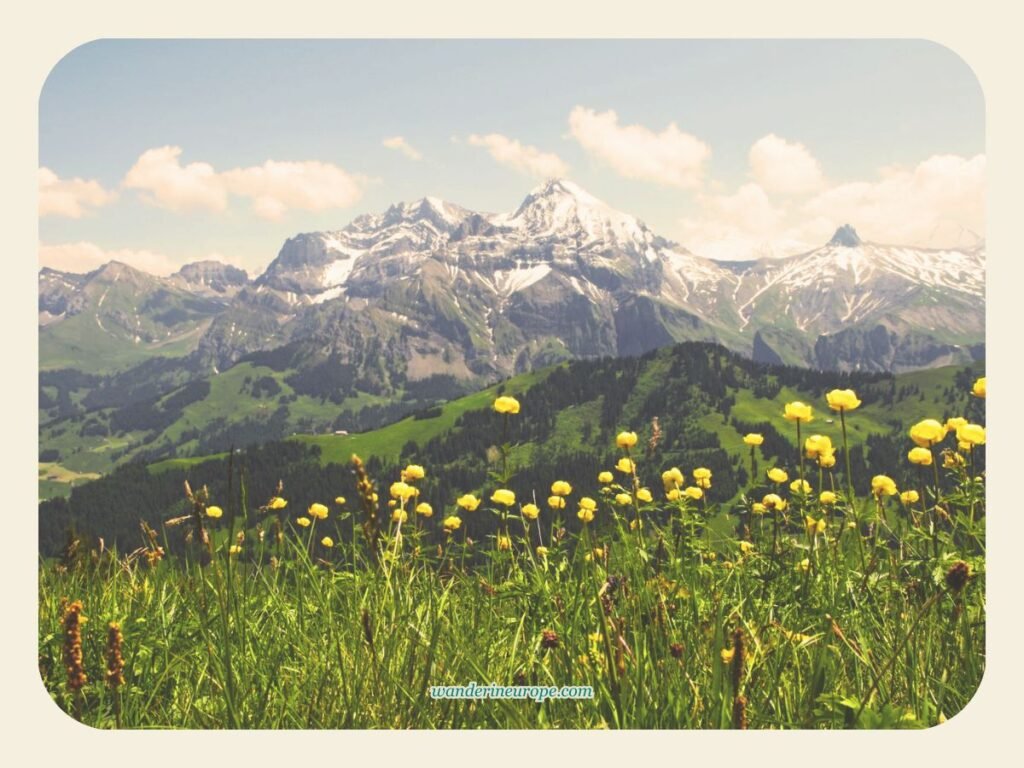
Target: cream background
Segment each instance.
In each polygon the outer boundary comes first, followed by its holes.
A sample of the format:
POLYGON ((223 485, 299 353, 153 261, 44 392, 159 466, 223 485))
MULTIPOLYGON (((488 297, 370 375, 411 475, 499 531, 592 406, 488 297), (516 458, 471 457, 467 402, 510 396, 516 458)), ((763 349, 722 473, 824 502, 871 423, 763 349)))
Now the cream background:
POLYGON ((331 765, 365 761, 371 765, 409 761, 416 766, 474 763, 551 765, 560 761, 604 766, 663 759, 677 764, 858 765, 941 760, 943 764, 1001 765, 1016 761, 1024 661, 1018 563, 1024 513, 1016 502, 1014 439, 1020 426, 1021 318, 1013 312, 1020 303, 1022 231, 1019 188, 1024 172, 1021 147, 1024 125, 1019 76, 1024 67, 1019 21, 1011 3, 982 0, 971 2, 863 0, 855 4, 787 0, 675 5, 639 0, 626 3, 524 0, 499 5, 480 2, 395 2, 370 8, 300 0, 265 8, 252 3, 187 0, 157 5, 114 0, 14 5, 5 15, 7 33, 0 51, 2 90, 0 210, 4 212, 3 323, 5 438, 2 442, 4 477, 4 625, 1 630, 3 751, 17 763, 83 765, 140 763, 154 766, 294 762, 331 765), (956 51, 975 71, 986 94, 989 169, 988 370, 995 383, 988 404, 991 513, 988 562, 989 668, 978 694, 964 712, 941 727, 922 732, 831 733, 699 732, 566 733, 178 732, 100 733, 73 722, 52 706, 36 674, 36 297, 36 183, 37 99, 48 71, 70 49, 97 37, 311 37, 907 37, 932 39, 956 51))

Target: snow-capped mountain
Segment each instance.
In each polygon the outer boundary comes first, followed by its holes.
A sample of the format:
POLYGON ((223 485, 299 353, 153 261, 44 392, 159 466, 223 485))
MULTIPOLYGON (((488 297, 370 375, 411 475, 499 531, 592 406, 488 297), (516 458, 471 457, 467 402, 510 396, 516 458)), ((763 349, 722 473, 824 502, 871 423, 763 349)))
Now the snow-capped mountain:
MULTIPOLYGON (((822 247, 788 258, 726 263, 704 258, 660 236, 635 217, 615 210, 569 181, 553 179, 533 189, 513 212, 481 213, 430 197, 357 218, 340 230, 300 234, 288 240, 266 271, 252 282, 209 265, 184 269, 171 280, 177 288, 228 301, 196 344, 197 366, 222 370, 249 353, 288 346, 298 368, 310 360, 337 359, 383 381, 423 379, 435 374, 487 380, 570 357, 635 354, 679 340, 713 340, 762 360, 840 369, 898 370, 967 361, 984 341, 984 244, 957 250, 924 250, 862 242, 852 227, 844 226, 822 247)), ((76 276, 41 275, 41 311, 45 287, 47 312, 74 301, 76 276)))

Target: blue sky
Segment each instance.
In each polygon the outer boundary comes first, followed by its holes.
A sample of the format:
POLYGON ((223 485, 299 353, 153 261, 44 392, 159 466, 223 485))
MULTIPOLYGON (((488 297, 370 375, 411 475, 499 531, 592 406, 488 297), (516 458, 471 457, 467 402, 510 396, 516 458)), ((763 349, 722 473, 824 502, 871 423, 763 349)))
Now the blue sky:
POLYGON ((966 236, 983 236, 984 102, 969 66, 943 47, 924 41, 402 41, 208 41, 98 41, 73 50, 55 66, 40 96, 41 260, 57 267, 89 269, 110 255, 159 271, 212 254, 257 272, 273 258, 284 239, 299 231, 340 228, 360 213, 381 210, 391 203, 432 194, 478 210, 511 210, 544 176, 556 171, 692 250, 722 259, 788 253, 816 243, 826 230, 847 219, 871 239, 931 246, 955 245, 966 236))

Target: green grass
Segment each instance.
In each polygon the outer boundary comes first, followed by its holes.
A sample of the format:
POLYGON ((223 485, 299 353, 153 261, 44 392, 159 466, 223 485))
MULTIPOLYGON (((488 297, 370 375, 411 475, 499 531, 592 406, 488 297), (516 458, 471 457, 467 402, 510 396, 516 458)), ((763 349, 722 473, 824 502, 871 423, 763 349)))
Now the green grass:
POLYGON ((63 320, 52 326, 45 327, 40 331, 39 344, 40 370, 52 370, 70 368, 93 374, 108 374, 124 370, 155 357, 181 357, 194 350, 199 339, 209 322, 203 323, 187 333, 166 342, 150 343, 136 343, 123 333, 110 333, 101 330, 96 321, 96 312, 87 312, 63 320))
MULTIPOLYGON (((707 529, 719 510, 690 502, 643 505, 641 535, 628 527, 637 510, 610 505, 596 488, 577 488, 563 517, 544 509, 539 524, 526 525, 514 507, 505 519, 512 549, 499 550, 493 537, 478 535, 480 517, 501 514, 485 507, 463 515, 464 527, 448 538, 440 530, 442 516, 408 521, 400 540, 388 522, 377 550, 350 516, 337 508, 308 530, 293 524, 299 511, 285 510, 284 540, 277 544, 272 522, 250 506, 244 512, 249 528, 240 555, 227 554, 242 521, 231 519, 242 498, 212 500, 226 508, 224 518, 203 520, 211 534, 210 565, 200 566, 198 537, 189 545, 172 528, 160 542, 168 555, 151 567, 139 552, 133 557, 80 550, 69 560, 39 564, 39 664, 44 683, 57 707, 98 728, 731 728, 918 728, 936 725, 960 711, 976 692, 985 667, 984 490, 964 473, 944 470, 941 504, 948 514, 928 533, 936 498, 929 496, 912 511, 890 496, 881 517, 866 498, 825 511, 817 503, 791 499, 787 514, 753 519, 749 552, 728 531, 707 529), (593 696, 580 700, 444 700, 431 697, 431 687, 470 684, 590 687, 593 696), (65 600, 82 600, 87 620, 80 635, 87 683, 78 694, 67 687, 62 646, 65 600), (118 621, 123 635, 124 685, 114 691, 105 682, 107 625, 118 621), (594 523, 580 531, 573 512, 583 493, 601 500, 594 523), (962 588, 946 580, 961 559, 972 573, 962 588), (826 520, 825 530, 809 537, 803 523, 805 514, 826 520), (338 543, 332 549, 317 543, 326 532, 338 543), (258 538, 250 526, 259 520, 268 535, 258 538), (546 558, 534 553, 540 541, 550 549, 546 558), (608 554, 587 557, 599 544, 608 554), (555 535, 569 518, 569 534, 555 535)), ((375 478, 383 489, 396 478, 375 478)), ((515 488, 521 500, 531 489, 515 488)))
POLYGON ((431 418, 419 419, 411 416, 377 430, 351 435, 301 435, 294 438, 304 443, 320 447, 322 464, 347 462, 353 453, 365 458, 372 456, 384 459, 397 459, 403 446, 410 440, 422 444, 452 429, 460 416, 469 411, 490 408, 499 388, 504 387, 506 392, 513 394, 521 393, 545 376, 550 368, 516 377, 506 382, 454 400, 442 406, 440 415, 431 418))

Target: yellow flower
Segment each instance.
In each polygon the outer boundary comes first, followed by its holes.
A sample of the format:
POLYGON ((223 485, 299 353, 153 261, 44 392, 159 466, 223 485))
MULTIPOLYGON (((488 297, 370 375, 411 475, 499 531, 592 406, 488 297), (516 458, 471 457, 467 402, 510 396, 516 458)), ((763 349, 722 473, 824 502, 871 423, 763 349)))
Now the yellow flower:
POLYGON ((231 545, 229 548, 229 555, 236 555, 242 552, 242 547, 239 545, 231 545))
POLYGON ((754 502, 752 506, 752 513, 759 515, 764 515, 767 510, 766 504, 758 502, 754 502))
POLYGON ((946 426, 933 419, 926 419, 912 426, 910 433, 910 437, 919 447, 929 448, 943 440, 947 433, 946 426))
POLYGON ((332 538, 328 536, 324 536, 320 541, 321 545, 327 548, 333 548, 334 542, 332 538))
POLYGON ((267 507, 272 510, 278 510, 282 509, 286 507, 288 502, 284 498, 274 496, 270 501, 267 507))
POLYGON ((580 508, 589 510, 594 512, 597 508, 597 505, 596 501, 589 497, 582 497, 579 501, 580 508))
POLYGON ((906 505, 910 505, 918 502, 920 498, 918 492, 915 490, 909 490, 900 494, 901 501, 906 505))
POLYGON ((834 466, 836 462, 836 457, 834 452, 828 452, 819 454, 818 461, 819 466, 823 468, 830 468, 834 466))
POLYGON ((763 435, 756 433, 749 433, 743 437, 743 441, 746 445, 751 447, 760 446, 764 441, 763 435))
POLYGON ((602 484, 609 484, 613 482, 614 478, 612 472, 608 471, 601 471, 598 476, 598 482, 602 484))
POLYGON ((830 454, 834 451, 833 446, 829 437, 822 435, 811 435, 805 442, 805 449, 806 457, 810 459, 815 459, 824 454, 830 454))
POLYGON ((706 468, 698 468, 693 470, 693 474, 694 480, 698 481, 705 480, 710 480, 712 476, 711 470, 706 468))
POLYGON ((787 472, 781 468, 775 467, 767 471, 767 478, 773 482, 780 485, 788 481, 789 477, 787 472))
POLYGON ((967 424, 968 422, 966 418, 960 417, 949 417, 945 424, 947 430, 955 433, 958 428, 967 424))
POLYGON ((662 477, 663 483, 666 490, 681 487, 685 479, 682 473, 678 468, 674 467, 663 472, 662 477))
POLYGON ((725 648, 720 651, 720 657, 724 665, 725 664, 730 664, 733 658, 734 654, 734 649, 730 647, 731 648, 725 648))
POLYGON ((802 572, 807 572, 810 568, 810 560, 807 558, 805 558, 797 564, 796 569, 802 572))
POLYGON ((390 494, 392 498, 405 501, 416 495, 416 490, 413 486, 401 481, 393 483, 390 487, 390 494))
POLYGON ((673 488, 667 491, 666 496, 667 500, 671 501, 675 501, 679 500, 681 496, 681 491, 677 488, 673 488))
POLYGON ((218 506, 206 506, 206 513, 207 517, 217 519, 222 517, 223 513, 222 509, 218 506))
POLYGON ((786 420, 804 423, 809 423, 812 419, 812 409, 810 406, 798 401, 785 404, 784 413, 784 417, 786 420))
POLYGON ((630 474, 634 472, 636 466, 634 461, 627 457, 621 457, 616 464, 616 469, 623 473, 630 474))
POLYGON ((958 428, 956 433, 958 440, 962 443, 966 443, 970 446, 979 445, 984 445, 986 441, 986 432, 984 427, 976 424, 967 424, 958 428))
POLYGON ((917 446, 908 452, 908 460, 913 464, 923 466, 930 466, 933 462, 932 452, 927 448, 917 446))
POLYGON ((535 552, 538 557, 547 557, 549 553, 548 547, 543 546, 537 546, 535 552))
POLYGON ((621 506, 627 506, 632 504, 632 496, 625 492, 616 494, 615 499, 617 504, 621 506))
POLYGON ((980 398, 986 398, 986 377, 980 377, 975 382, 972 388, 972 394, 980 398))
POLYGON ((554 481, 551 487, 551 494, 558 496, 569 496, 572 492, 572 488, 570 484, 564 480, 554 481))
POLYGON ((304 516, 297 518, 296 523, 303 528, 307 527, 311 525, 311 520, 307 517, 304 516))
POLYGON ((618 447, 625 449, 635 446, 638 440, 636 432, 624 431, 617 435, 616 439, 616 443, 618 447))
POLYGON ((425 502, 420 502, 415 508, 415 512, 419 515, 426 518, 430 518, 433 514, 433 508, 429 503, 425 502))
POLYGON ((691 499, 698 500, 702 498, 704 494, 702 489, 698 487, 689 486, 682 492, 691 499))
POLYGON ((812 516, 807 515, 805 520, 807 531, 809 535, 813 536, 817 533, 824 533, 827 525, 825 518, 822 518, 817 520, 812 516))
POLYGON ((831 491, 824 491, 820 494, 819 499, 820 503, 824 505, 831 505, 836 503, 837 497, 835 493, 831 491))
POLYGON ((458 529, 462 523, 461 519, 458 516, 452 515, 445 518, 442 524, 445 531, 450 533, 458 529))
POLYGON ((403 471, 403 478, 406 480, 414 480, 423 479, 425 476, 425 470, 421 465, 410 464, 403 471))
POLYGON ((748 554, 754 550, 754 546, 750 541, 740 540, 739 544, 742 554, 748 554))
POLYGON ((550 496, 548 499, 548 506, 552 508, 558 510, 564 509, 566 505, 566 501, 563 497, 555 496, 550 496))
POLYGON ((636 496, 638 500, 642 502, 649 503, 653 501, 653 497, 649 489, 645 488, 641 488, 636 492, 636 496))
POLYGON ((872 478, 871 484, 872 492, 876 497, 896 495, 897 489, 895 482, 887 476, 883 475, 877 475, 872 478))
POLYGON ((803 494, 805 495, 810 493, 812 489, 811 485, 805 480, 795 479, 790 485, 791 491, 796 494, 803 494))
POLYGON ((584 508, 580 507, 577 513, 578 518, 584 523, 590 523, 594 518, 594 510, 584 508))
POLYGON ((634 519, 630 520, 629 526, 631 531, 635 531, 639 528, 642 528, 643 524, 642 520, 634 519))
POLYGON ((786 508, 786 501, 776 494, 768 494, 763 498, 762 502, 765 508, 770 509, 775 509, 781 511, 786 508))
POLYGON ((408 513, 404 509, 398 508, 393 511, 392 516, 392 522, 397 523, 403 523, 407 522, 408 518, 408 513))
POLYGON ((325 505, 318 503, 312 503, 308 509, 308 514, 316 519, 323 520, 327 518, 329 513, 328 509, 325 505))
POLYGON ((471 512, 476 510, 480 504, 480 500, 472 494, 466 494, 458 498, 457 505, 464 510, 471 512))
POLYGON ((508 396, 501 396, 496 399, 493 406, 496 412, 504 414, 518 414, 520 410, 520 404, 514 397, 508 396))
POLYGON ((524 517, 531 520, 534 520, 538 518, 540 510, 534 503, 529 503, 522 506, 521 510, 524 517))
POLYGON ((859 400, 853 390, 848 389, 844 390, 834 389, 826 394, 826 399, 829 406, 832 410, 839 411, 852 411, 861 405, 861 400, 859 400))
POLYGON ((511 537, 504 535, 498 535, 496 541, 497 549, 500 551, 507 551, 511 549, 511 537))
POLYGON ((341 496, 339 496, 335 498, 335 502, 338 506, 342 506, 345 505, 346 501, 345 497, 341 496))
POLYGON ((514 505, 515 501, 515 493, 506 489, 499 489, 494 491, 491 497, 492 502, 508 507, 514 505))

